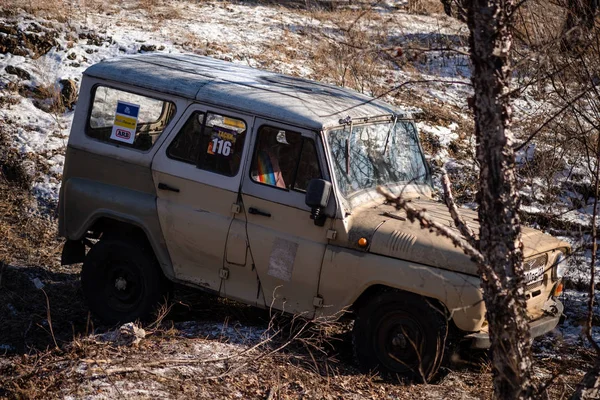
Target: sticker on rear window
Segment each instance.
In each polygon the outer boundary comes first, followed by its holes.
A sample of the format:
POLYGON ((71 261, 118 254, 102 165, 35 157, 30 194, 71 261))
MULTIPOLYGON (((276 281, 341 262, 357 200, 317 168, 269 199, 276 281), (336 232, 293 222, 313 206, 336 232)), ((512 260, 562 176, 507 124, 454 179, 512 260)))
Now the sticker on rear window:
POLYGON ((110 139, 131 144, 134 142, 137 125, 137 122, 140 106, 138 105, 121 101, 118 101, 110 139))

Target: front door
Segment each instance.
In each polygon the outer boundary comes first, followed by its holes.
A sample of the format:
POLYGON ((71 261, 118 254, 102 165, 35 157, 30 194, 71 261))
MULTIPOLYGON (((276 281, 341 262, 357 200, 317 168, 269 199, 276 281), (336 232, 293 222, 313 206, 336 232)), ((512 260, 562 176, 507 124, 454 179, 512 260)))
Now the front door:
POLYGON ((327 240, 327 231, 331 225, 331 220, 326 221, 325 226, 316 226, 310 218, 310 210, 305 204, 305 193, 310 179, 321 178, 328 179, 321 145, 318 136, 313 132, 287 126, 274 122, 257 119, 255 123, 256 131, 252 141, 251 158, 243 179, 242 196, 252 260, 258 274, 260 300, 267 307, 304 315, 309 318, 314 315, 314 306, 318 291, 319 277, 327 240))
MULTIPOLYGON (((153 160, 153 177, 158 196, 157 205, 160 223, 177 279, 192 283, 214 291, 222 291, 224 283, 228 278, 225 262, 229 262, 233 265, 244 265, 246 261, 247 243, 245 235, 240 236, 240 225, 245 226, 245 216, 241 213, 238 199, 243 167, 247 156, 248 141, 246 137, 251 128, 252 117, 196 105, 188 109, 171 136, 163 145, 153 160), (235 227, 229 237, 230 227, 235 227)), ((244 288, 256 298, 257 286, 256 279, 249 279, 244 288)))

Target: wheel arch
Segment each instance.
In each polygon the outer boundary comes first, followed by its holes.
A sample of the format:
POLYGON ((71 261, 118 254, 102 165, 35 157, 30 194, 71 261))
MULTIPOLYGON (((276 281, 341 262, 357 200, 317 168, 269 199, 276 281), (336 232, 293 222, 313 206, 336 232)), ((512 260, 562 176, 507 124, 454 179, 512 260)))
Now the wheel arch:
POLYGON ((431 304, 449 315, 449 311, 445 304, 439 299, 414 292, 382 284, 372 284, 362 291, 362 292, 350 306, 350 310, 356 312, 359 308, 364 306, 382 293, 390 292, 394 292, 401 295, 420 297, 431 304))
POLYGON ((160 232, 160 237, 156 239, 156 234, 151 231, 142 220, 131 216, 105 210, 94 214, 83 225, 82 231, 75 235, 75 239, 68 240, 82 241, 88 237, 96 238, 119 237, 137 241, 141 243, 152 251, 157 260, 164 275, 172 281, 175 277, 171 261, 162 236, 162 232, 160 232))

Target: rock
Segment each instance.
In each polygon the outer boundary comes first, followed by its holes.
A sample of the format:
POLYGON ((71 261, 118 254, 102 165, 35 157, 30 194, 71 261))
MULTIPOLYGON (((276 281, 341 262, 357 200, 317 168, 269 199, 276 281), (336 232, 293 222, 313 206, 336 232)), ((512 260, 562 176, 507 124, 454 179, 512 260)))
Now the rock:
POLYGON ((123 325, 117 330, 108 332, 104 334, 99 337, 100 340, 106 342, 110 342, 115 345, 120 346, 136 346, 144 339, 146 334, 145 330, 135 325, 135 324, 131 322, 123 325))
POLYGON ((5 71, 9 74, 15 75, 24 80, 28 80, 32 79, 30 73, 23 69, 19 67, 9 65, 5 67, 5 71))
POLYGON ((77 101, 77 95, 78 95, 76 83, 70 79, 63 79, 58 82, 61 86, 61 99, 63 106, 72 111, 74 105, 77 101))
POLYGON ((139 52, 153 52, 157 50, 157 46, 153 45, 142 45, 140 48, 139 52))
POLYGON ((26 26, 21 28, 18 21, 12 21, 0 24, 0 53, 5 54, 9 53, 21 56, 29 56, 34 60, 47 53, 58 44, 56 40, 58 34, 55 30, 48 28, 44 28, 34 23, 30 23, 26 26))
POLYGON ((70 60, 75 60, 77 56, 74 52, 72 52, 66 57, 70 60))
POLYGON ((33 180, 33 176, 29 175, 24 165, 25 156, 15 149, 3 149, 0 152, 0 180, 5 180, 20 188, 28 190, 31 188, 33 180))
POLYGON ((112 41, 112 37, 103 37, 95 33, 91 32, 81 32, 83 33, 79 33, 79 39, 87 39, 87 45, 101 46, 105 42, 111 43, 112 41))

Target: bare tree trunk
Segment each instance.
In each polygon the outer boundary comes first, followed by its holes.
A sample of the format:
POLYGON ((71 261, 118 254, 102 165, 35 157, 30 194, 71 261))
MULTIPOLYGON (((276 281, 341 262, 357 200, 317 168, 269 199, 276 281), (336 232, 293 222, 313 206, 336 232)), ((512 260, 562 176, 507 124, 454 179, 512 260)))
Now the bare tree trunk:
MULTIPOLYGON (((600 194, 600 133, 596 137, 595 154, 594 179, 595 189, 592 220, 591 219, 592 243, 592 252, 590 266, 590 280, 588 290, 588 312, 586 324, 584 328, 585 335, 595 351, 598 358, 595 364, 585 375, 582 380, 577 386, 575 391, 571 398, 572 400, 589 399, 596 399, 600 398, 600 346, 593 338, 592 331, 595 297, 595 280, 596 265, 598 246, 598 233, 596 224, 598 216, 598 198, 600 194)), ((588 66, 584 63, 585 70, 589 73, 588 66)))
POLYGON ((592 369, 589 370, 584 377, 581 382, 577 385, 576 389, 571 398, 571 400, 589 399, 596 399, 600 398, 600 360, 598 360, 592 369))
POLYGON ((463 3, 467 9, 467 22, 470 32, 471 59, 473 70, 475 128, 477 148, 477 157, 480 167, 480 190, 478 195, 480 227, 479 249, 494 275, 493 279, 486 275, 487 268, 480 267, 490 333, 495 397, 499 399, 528 399, 533 397, 535 390, 531 380, 532 365, 523 276, 522 249, 520 222, 517 212, 519 203, 516 185, 513 144, 513 134, 510 129, 511 123, 511 112, 508 95, 511 75, 510 53, 512 42, 512 19, 514 8, 514 0, 468 0, 463 3))

